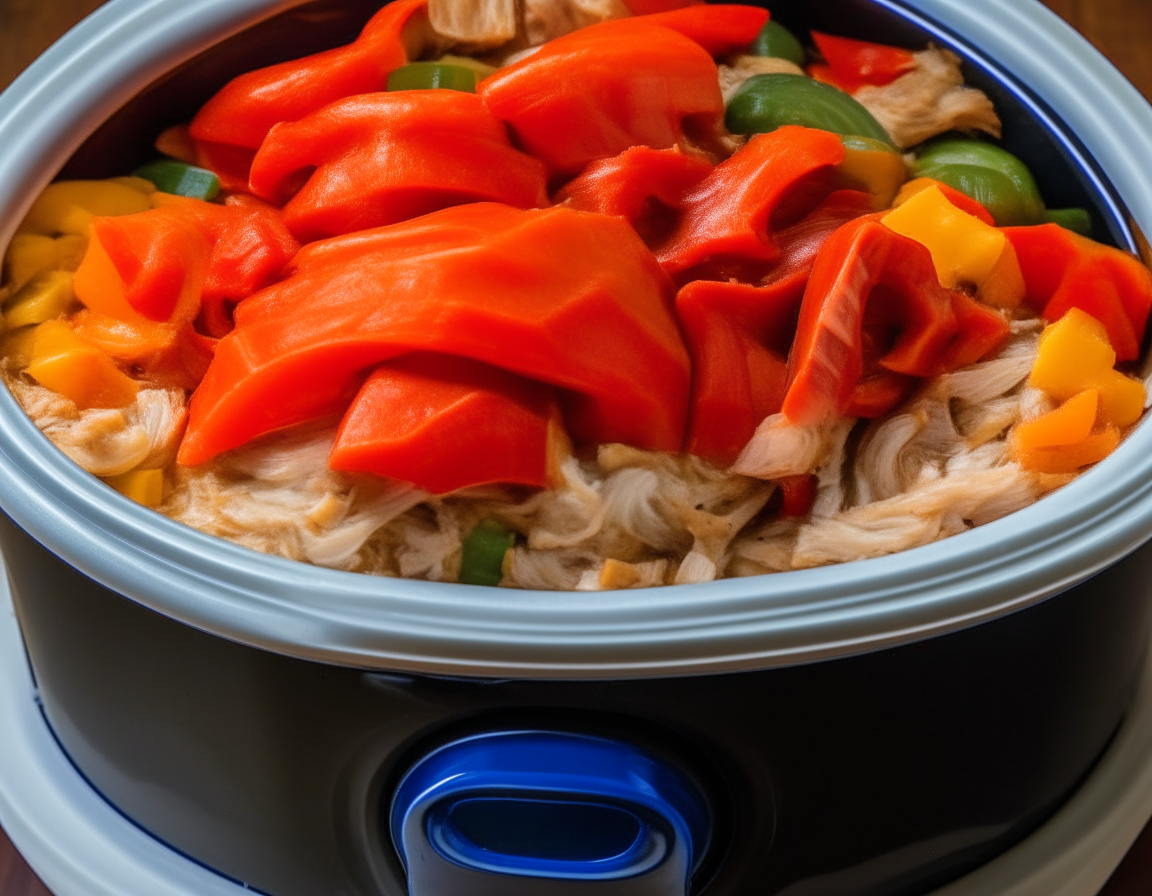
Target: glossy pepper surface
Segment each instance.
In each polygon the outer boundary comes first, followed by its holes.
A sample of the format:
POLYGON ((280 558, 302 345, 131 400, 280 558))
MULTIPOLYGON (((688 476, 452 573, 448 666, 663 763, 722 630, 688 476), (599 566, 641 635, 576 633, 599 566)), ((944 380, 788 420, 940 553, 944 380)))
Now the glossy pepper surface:
POLYGON ((190 124, 190 134, 197 145, 199 163, 216 172, 226 189, 245 189, 248 178, 248 164, 270 130, 278 122, 295 121, 332 102, 350 96, 383 90, 389 74, 409 60, 404 33, 410 22, 426 13, 427 0, 392 0, 371 19, 353 44, 243 74, 228 83, 202 107, 190 124))
POLYGON ((544 164, 512 147, 504 125, 490 114, 479 96, 448 90, 415 90, 357 96, 336 102, 296 122, 276 124, 258 152, 252 166, 250 182, 254 193, 276 204, 288 200, 283 210, 284 222, 299 239, 308 241, 399 222, 453 205, 488 200, 526 209, 547 205, 544 164), (309 173, 300 187, 299 172, 309 173))
POLYGON ((662 149, 687 144, 687 134, 713 136, 724 112, 715 61, 699 44, 675 30, 637 18, 604 22, 549 41, 532 55, 493 74, 478 85, 478 93, 496 117, 507 123, 520 147, 546 164, 552 175, 573 176, 595 161, 615 156, 637 144, 662 149))
POLYGON ((834 83, 844 91, 852 94, 865 85, 885 86, 916 66, 914 54, 903 48, 841 37, 812 30, 811 37, 829 67, 834 83))
POLYGON ((311 244, 298 253, 288 278, 238 305, 235 329, 219 343, 213 363, 191 402, 189 427, 180 451, 180 462, 195 465, 270 430, 344 410, 367 369, 415 349, 467 357, 562 388, 566 424, 577 440, 620 441, 655 450, 678 450, 682 441, 689 377, 689 360, 670 310, 670 285, 637 234, 622 220, 563 208, 526 211, 480 202, 445 210, 405 223, 311 244))

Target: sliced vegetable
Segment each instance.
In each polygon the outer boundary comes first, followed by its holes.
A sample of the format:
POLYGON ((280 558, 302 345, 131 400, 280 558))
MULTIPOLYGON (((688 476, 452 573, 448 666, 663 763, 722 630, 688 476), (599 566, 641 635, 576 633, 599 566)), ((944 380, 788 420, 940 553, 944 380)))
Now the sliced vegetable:
POLYGON ((1085 238, 1055 224, 1006 229, 1005 233, 1016 249, 1027 290, 1027 302, 1049 321, 1059 320, 1071 308, 1080 308, 1102 323, 1119 360, 1132 361, 1138 358, 1152 304, 1152 273, 1133 255, 1085 238))
POLYGON ((803 218, 830 193, 834 186, 836 167, 844 161, 845 150, 839 138, 823 130, 787 126, 768 134, 758 135, 716 168, 684 198, 682 219, 667 244, 657 250, 657 257, 665 270, 682 283, 692 279, 726 279, 759 280, 781 256, 772 233, 803 218))
POLYGON ((1082 236, 1091 237, 1093 230, 1093 223, 1091 213, 1085 208, 1069 208, 1056 210, 1047 210, 1045 216, 1047 223, 1054 223, 1082 236))
POLYGON ((493 201, 524 209, 547 205, 545 165, 513 147, 503 124, 492 116, 478 96, 454 91, 398 91, 343 99, 301 120, 274 126, 252 163, 250 185, 255 194, 277 205, 288 199, 283 211, 284 223, 297 238, 308 241, 399 222, 450 206, 470 202, 493 201), (301 187, 299 172, 311 172, 301 187))
POLYGON ((884 86, 914 68, 916 64, 914 54, 903 48, 834 36, 812 30, 811 36, 817 48, 827 63, 837 86, 850 94, 867 85, 884 86))
POLYGON ((332 469, 368 473, 412 483, 431 494, 444 494, 472 486, 499 483, 544 487, 548 480, 548 438, 550 420, 558 413, 553 388, 475 361, 451 356, 413 353, 375 369, 345 413, 328 463, 332 469))
POLYGON ((618 156, 592 163, 577 177, 564 186, 555 197, 556 204, 565 203, 575 209, 625 217, 651 247, 668 237, 676 222, 677 214, 686 194, 711 172, 713 166, 703 158, 685 153, 678 148, 659 150, 640 146, 630 148, 618 156))
POLYGON ((129 365, 138 373, 138 378, 164 387, 191 390, 199 385, 213 356, 215 340, 200 334, 189 324, 179 326, 145 321, 130 323, 85 309, 74 315, 71 320, 72 329, 78 337, 122 364, 129 365))
POLYGON ((51 271, 36 277, 17 290, 5 305, 3 320, 6 328, 14 329, 55 319, 65 313, 75 300, 72 284, 73 278, 71 273, 63 271, 51 271))
POLYGON ((463 541, 459 583, 466 584, 492 586, 498 585, 503 577, 502 568, 505 556, 515 543, 515 534, 493 519, 487 519, 480 522, 463 541))
POLYGON ((802 68, 806 60, 806 53, 800 41, 786 28, 775 20, 770 20, 762 29, 751 47, 751 52, 756 55, 768 57, 781 58, 791 62, 802 68))
POLYGON ((109 181, 87 180, 57 182, 47 186, 33 204, 20 226, 20 232, 52 236, 63 234, 85 235, 94 216, 123 216, 145 211, 151 207, 148 197, 136 189, 109 181))
POLYGON ((1109 425, 1072 445, 1044 448, 1016 444, 1016 436, 1010 437, 1010 446, 1013 454, 1022 467, 1037 472, 1051 474, 1071 474, 1102 460, 1112 453, 1120 444, 1120 433, 1116 427, 1109 425))
POLYGON ((817 476, 810 474, 800 474, 782 477, 778 482, 782 495, 781 513, 786 517, 799 518, 807 516, 811 512, 817 493, 817 476))
POLYGON ((1039 224, 1045 220, 1044 205, 1034 178, 1027 166, 1015 156, 998 146, 976 139, 947 137, 930 142, 918 152, 912 171, 918 177, 928 177, 945 183, 980 203, 993 217, 998 226, 1018 226, 1039 224))
POLYGON ((163 502, 164 486, 163 470, 157 469, 132 471, 116 476, 106 478, 105 482, 122 494, 134 501, 147 507, 157 507, 163 502))
POLYGON ((995 221, 985 208, 976 201, 958 190, 932 178, 920 177, 908 181, 902 186, 893 202, 894 207, 900 206, 918 193, 935 186, 956 207, 991 226, 995 226, 995 221))
POLYGON ((155 185, 156 189, 164 193, 210 201, 219 195, 221 187, 218 177, 212 171, 172 159, 151 162, 137 169, 134 175, 155 185))
POLYGON ((129 405, 134 401, 138 390, 138 384, 117 368, 109 356, 80 340, 65 321, 51 320, 38 325, 33 332, 31 361, 26 368, 27 373, 47 388, 73 401, 79 409, 98 408, 117 408, 129 405))
POLYGON ((1004 233, 959 209, 948 200, 939 189, 933 186, 916 194, 881 219, 886 226, 925 245, 930 251, 941 284, 951 289, 968 284, 975 286, 978 292, 988 283, 996 282, 993 288, 997 306, 1015 308, 1025 299, 1025 285, 1014 250, 1004 233))
POLYGON ((352 44, 243 74, 228 83, 202 107, 190 124, 189 133, 197 145, 197 163, 214 171, 227 189, 246 189, 250 158, 276 123, 298 120, 328 104, 350 96, 383 90, 389 73, 409 61, 404 39, 409 24, 415 25, 425 13, 427 0, 394 0, 386 5, 370 20, 352 44))
POLYGON ((745 4, 701 4, 653 13, 630 20, 618 20, 624 22, 641 23, 645 25, 657 24, 674 30, 693 40, 715 58, 748 50, 769 19, 769 10, 745 4))
POLYGON ((697 139, 708 139, 718 129, 724 110, 715 61, 698 43, 674 30, 639 18, 604 22, 549 41, 530 56, 500 70, 479 84, 477 91, 493 114, 509 126, 518 144, 558 175, 576 175, 593 161, 613 157, 635 145, 664 149, 687 144, 686 129, 697 139))
POLYGON ((475 92, 478 78, 476 70, 470 66, 440 62, 416 62, 401 66, 392 72, 387 78, 387 91, 434 89, 448 89, 471 93, 475 92))
POLYGON ((436 62, 445 65, 462 66, 471 69, 475 74, 475 79, 477 83, 498 70, 498 66, 490 65, 472 57, 453 55, 449 54, 440 57, 436 62))
POLYGON ((38 274, 56 270, 74 271, 78 267, 86 248, 87 242, 84 236, 70 234, 55 238, 39 234, 27 233, 18 233, 12 238, 4 258, 4 281, 16 291, 38 274))
POLYGON ((892 146, 891 138, 867 109, 842 90, 798 74, 773 73, 756 75, 748 79, 728 103, 725 118, 726 127, 734 134, 767 133, 788 125, 794 125, 825 130, 839 135, 865 137, 892 146))
POLYGON ((159 208, 121 217, 101 217, 93 220, 88 249, 75 275, 74 286, 76 295, 85 306, 106 315, 130 322, 190 322, 199 311, 201 294, 211 250, 209 242, 198 228, 170 210, 159 208))
POLYGON ((236 309, 236 328, 219 342, 212 365, 192 399, 188 429, 180 451, 180 463, 197 464, 273 429, 343 410, 364 369, 414 349, 466 357, 566 389, 565 420, 576 439, 600 442, 620 441, 654 450, 678 450, 682 441, 689 373, 688 357, 670 310, 670 286, 645 245, 624 220, 560 207, 529 211, 478 202, 437 212, 413 221, 308 245, 297 255, 288 278, 243 301, 236 309))
POLYGON ((957 332, 952 291, 940 286, 929 251, 919 243, 896 233, 870 216, 844 225, 827 240, 817 257, 804 296, 789 362, 790 382, 781 412, 792 425, 816 424, 843 415, 873 353, 877 366, 894 373, 922 377, 939 373, 939 359, 957 332))
POLYGON ((1014 431, 1014 447, 1023 449, 1052 448, 1067 446, 1081 442, 1089 436, 1095 427, 1100 404, 1100 395, 1097 389, 1088 389, 1068 399, 1056 409, 1037 418, 1017 424, 1014 431))
POLYGON ((841 137, 845 150, 845 155, 838 172, 844 188, 865 190, 873 197, 873 210, 879 211, 889 208, 907 177, 907 169, 902 155, 885 143, 865 137, 841 137))
POLYGON ((1099 393, 1102 418, 1109 423, 1123 429, 1138 420, 1144 410, 1145 388, 1141 381, 1115 370, 1116 355, 1104 326, 1090 315, 1073 307, 1060 320, 1046 328, 1042 335, 1038 355, 1029 380, 1030 384, 1059 401, 1065 401, 1088 389, 1099 393))

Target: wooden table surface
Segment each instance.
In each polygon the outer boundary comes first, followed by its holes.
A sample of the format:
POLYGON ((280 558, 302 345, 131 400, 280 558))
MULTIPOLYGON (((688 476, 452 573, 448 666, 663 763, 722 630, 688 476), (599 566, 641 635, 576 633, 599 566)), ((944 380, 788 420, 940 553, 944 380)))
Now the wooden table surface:
MULTIPOLYGON (((1067 20, 1107 55, 1146 96, 1152 98, 1152 2, 1148 0, 1042 0, 1052 9, 1067 20)), ((0 89, 5 86, 46 47, 80 18, 100 5, 103 0, 0 0, 0 89)), ((1152 891, 1152 826, 1150 822, 1100 896, 1148 896, 1152 891)), ((0 896, 49 896, 49 892, 40 882, 0 830, 0 896)))

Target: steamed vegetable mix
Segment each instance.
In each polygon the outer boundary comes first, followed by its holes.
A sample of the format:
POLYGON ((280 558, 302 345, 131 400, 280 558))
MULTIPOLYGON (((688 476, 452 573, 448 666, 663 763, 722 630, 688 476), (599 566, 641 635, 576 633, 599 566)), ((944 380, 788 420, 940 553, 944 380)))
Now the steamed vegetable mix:
POLYGON ((595 588, 635 587, 808 566, 909 548, 1021 507, 1112 452, 1144 413, 1145 385, 1133 375, 1152 308, 1152 275, 1135 256, 1095 241, 1087 209, 1051 209, 1027 164, 994 140, 985 96, 957 85, 960 62, 944 53, 786 29, 757 6, 659 0, 593 5, 572 2, 454 5, 445 0, 394 0, 373 16, 353 43, 238 76, 155 142, 161 157, 120 178, 52 183, 31 208, 3 258, 5 381, 67 453, 131 499, 241 543, 340 568, 481 584, 595 588), (900 101, 928 111, 898 127, 900 101))

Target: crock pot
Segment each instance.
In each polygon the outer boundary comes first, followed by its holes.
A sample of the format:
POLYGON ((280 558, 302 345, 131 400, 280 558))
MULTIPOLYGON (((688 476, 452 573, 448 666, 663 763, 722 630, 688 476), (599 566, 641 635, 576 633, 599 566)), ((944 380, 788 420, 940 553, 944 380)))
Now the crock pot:
MULTIPOLYGON (((559 594, 392 580, 342 573, 258 554, 185 527, 132 503, 66 460, 6 394, 0 396, 0 541, 44 715, 61 747, 92 786, 131 821, 191 859, 253 890, 281 896, 484 896, 610 894, 625 896, 901 896, 926 892, 980 865, 1032 832, 1072 794, 1106 748, 1128 709, 1148 643, 1152 521, 1152 429, 1143 423, 1108 460, 1030 508, 956 537, 886 558, 763 577, 637 591, 559 594)), ((147 157, 153 134, 181 120, 237 72, 349 41, 378 4, 353 0, 112 0, 53 47, 0 97, 0 239, 4 246, 34 197, 54 177, 119 175, 147 157)), ((964 56, 969 82, 991 93, 1005 122, 1004 144, 1031 164, 1050 205, 1091 207, 1100 237, 1137 251, 1152 220, 1152 184, 1144 169, 1152 144, 1152 110, 1104 59, 1035 0, 779 0, 772 11, 785 24, 916 46, 931 40, 964 56)))

